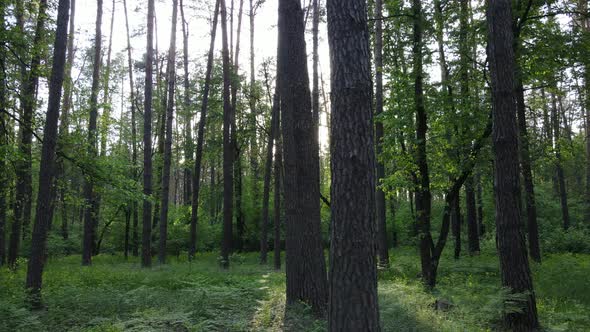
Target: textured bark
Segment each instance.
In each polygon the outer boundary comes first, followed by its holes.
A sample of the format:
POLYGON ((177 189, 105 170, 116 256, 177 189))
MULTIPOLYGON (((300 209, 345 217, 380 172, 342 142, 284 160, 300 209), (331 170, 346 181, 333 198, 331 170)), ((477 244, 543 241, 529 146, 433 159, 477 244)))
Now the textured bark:
MULTIPOLYGON (((327 0, 328 37, 331 53, 331 76, 332 106, 331 121, 332 125, 331 140, 331 222, 332 226, 330 256, 328 331, 380 331, 377 289, 376 253, 375 192, 375 156, 373 132, 372 87, 366 1, 359 0, 327 0)), ((380 260, 384 261, 384 257, 380 255, 380 260)))
POLYGON ((304 31, 303 13, 299 0, 279 0, 278 16, 279 44, 278 60, 279 91, 281 98, 281 117, 283 141, 285 212, 286 234, 286 295, 287 303, 301 301, 310 305, 315 313, 321 314, 325 311, 327 299, 327 283, 325 263, 322 247, 320 224, 319 177, 319 151, 318 142, 315 138, 310 92, 304 31))
POLYGON ((173 4, 171 30, 170 44, 168 58, 168 63, 171 64, 168 68, 168 102, 166 112, 166 126, 164 148, 164 159, 163 172, 161 180, 161 192, 160 201, 161 205, 160 216, 159 249, 158 258, 160 264, 166 264, 166 249, 169 205, 170 183, 171 164, 172 154, 172 128, 174 112, 175 89, 176 77, 175 67, 176 59, 176 31, 178 11, 178 0, 173 0, 173 4))
MULTIPOLYGON (((374 49, 375 65, 376 74, 375 79, 376 83, 375 96, 375 115, 378 116, 383 112, 383 41, 382 16, 382 9, 383 5, 382 0, 376 0, 375 5, 375 17, 378 18, 375 22, 375 45, 374 49)), ((379 264, 387 268, 389 264, 388 242, 386 218, 386 206, 385 193, 382 188, 378 187, 376 191, 376 212, 378 247, 379 264)), ((385 176, 385 169, 383 164, 379 159, 383 149, 382 144, 384 133, 383 123, 380 119, 375 122, 375 134, 376 172, 377 186, 385 176)))
POLYGON ((512 14, 511 1, 506 0, 489 1, 487 12, 488 34, 488 53, 492 92, 493 131, 492 136, 493 151, 495 156, 494 168, 497 239, 502 285, 510 289, 514 293, 524 293, 522 312, 504 312, 505 328, 516 331, 531 331, 539 328, 534 292, 520 216, 519 205, 519 161, 513 157, 519 153, 515 95, 515 59, 513 47, 512 14))
POLYGON ((152 195, 152 102, 153 84, 152 80, 153 60, 154 15, 154 0, 148 0, 147 25, 147 45, 145 85, 144 108, 144 131, 143 135, 144 151, 143 191, 145 198, 143 202, 142 235, 141 267, 151 267, 151 220, 152 208, 150 200, 146 198, 152 195))
POLYGON ((279 122, 278 121, 278 116, 280 99, 277 90, 275 93, 273 100, 271 119, 271 128, 267 144, 265 167, 263 194, 263 204, 262 217, 260 227, 260 264, 267 264, 268 240, 269 209, 271 175, 273 159, 273 142, 277 134, 279 122))
POLYGON ((484 220, 483 215, 483 190, 481 180, 481 175, 478 170, 476 174, 476 191, 477 211, 477 215, 479 235, 480 237, 484 235, 485 233, 485 226, 483 220, 484 220))
POLYGON ((40 307, 41 300, 42 275, 46 256, 46 245, 51 214, 51 205, 52 199, 51 194, 55 172, 55 158, 57 142, 59 112, 64 78, 68 32, 67 34, 70 0, 59 0, 57 24, 51 75, 49 83, 48 106, 44 131, 39 177, 39 188, 36 209, 36 213, 32 236, 31 251, 28 263, 26 282, 26 288, 29 293, 29 301, 33 307, 40 307))
POLYGON ((107 59, 105 68, 103 88, 103 113, 100 119, 100 133, 101 137, 100 146, 100 154, 103 158, 107 153, 107 144, 111 113, 112 107, 110 93, 110 82, 112 51, 112 47, 114 27, 114 22, 116 6, 115 0, 112 1, 109 38, 109 42, 107 52, 107 59))
POLYGON ((561 137, 559 115, 560 111, 557 106, 556 95, 551 94, 552 107, 551 112, 551 120, 553 127, 553 131, 555 155, 555 165, 559 196, 560 200, 562 217, 562 225, 564 230, 568 229, 570 225, 568 204, 567 199, 567 195, 564 172, 562 164, 561 145, 561 137))
MULTIPOLYGON (((6 96, 7 92, 6 85, 6 67, 5 58, 6 54, 5 49, 5 42, 3 38, 0 42, 0 151, 3 151, 5 146, 8 146, 8 126, 5 114, 6 112, 7 100, 6 96)), ((6 243, 5 232, 7 212, 7 206, 6 202, 9 179, 5 172, 0 172, 0 183, 4 184, 0 188, 0 267, 6 264, 6 243)), ((5 16, 6 5, 4 2, 0 2, 0 34, 4 36, 5 30, 5 16)), ((5 160, 6 154, 3 152, 0 155, 0 169, 4 169, 7 164, 5 160)))
POLYGON ((257 8, 261 4, 255 2, 254 0, 249 0, 249 12, 250 34, 250 78, 249 101, 250 114, 249 115, 249 126, 250 136, 249 140, 250 150, 250 157, 249 155, 252 180, 252 199, 254 210, 258 213, 259 203, 259 180, 258 141, 257 116, 257 99, 255 73, 255 50, 254 46, 255 42, 255 17, 257 8))
MULTIPOLYGON (((124 12, 126 29, 127 47, 128 72, 130 88, 131 114, 131 123, 132 157, 133 172, 132 173, 133 179, 137 181, 138 177, 137 146, 137 135, 136 112, 138 107, 135 92, 133 69, 133 62, 130 38, 130 33, 128 15, 126 0, 123 0, 124 12)), ((134 200, 131 204, 132 214, 132 235, 131 244, 133 256, 138 257, 139 246, 138 239, 138 206, 137 201, 134 200)))
POLYGON ((275 121, 277 122, 277 127, 275 139, 276 145, 274 159, 274 213, 273 221, 274 233, 274 266, 275 270, 280 270, 281 266, 281 220, 282 212, 281 208, 282 192, 282 188, 281 184, 283 176, 282 149, 280 130, 280 96, 277 89, 276 95, 279 97, 275 99, 276 104, 277 104, 275 121))
POLYGON ((229 253, 231 252, 232 240, 233 202, 233 171, 234 149, 231 136, 232 112, 230 89, 230 62, 228 46, 227 27, 227 13, 225 0, 220 0, 221 29, 222 31, 222 51, 223 73, 223 183, 223 237, 221 249, 221 254, 222 260, 221 264, 223 268, 229 268, 229 253))
POLYGON ((479 254, 480 250, 479 237, 477 217, 476 207, 476 203, 475 190, 474 185, 473 176, 469 176, 465 183, 466 209, 467 228, 468 238, 468 249, 470 255, 474 255, 479 254))
MULTIPOLYGON (((21 239, 26 237, 31 218, 31 205, 33 192, 32 185, 32 152, 31 148, 34 114, 36 104, 36 92, 38 84, 43 45, 45 38, 45 24, 47 17, 47 0, 40 0, 35 33, 32 49, 32 56, 28 73, 25 66, 21 69, 22 75, 21 95, 20 100, 22 110, 21 119, 21 126, 19 126, 19 138, 18 149, 21 157, 17 162, 15 173, 16 177, 16 201, 14 205, 14 219, 11 231, 8 256, 8 264, 11 268, 15 268, 21 239)), ((17 1, 16 10, 17 24, 24 39, 24 9, 21 2, 17 1)))
MULTIPOLYGON (((94 159, 98 156, 97 149, 97 129, 98 107, 98 97, 100 81, 101 56, 102 34, 101 30, 103 10, 103 0, 97 0, 97 12, 95 28, 95 37, 91 94, 89 103, 90 107, 88 127, 88 149, 87 154, 90 159, 94 159)), ((99 210, 98 212, 99 203, 94 188, 94 180, 90 175, 86 175, 84 186, 84 197, 86 205, 84 215, 83 250, 82 257, 82 265, 91 265, 91 260, 93 253, 99 210)))
MULTIPOLYGON (((312 110, 315 129, 316 139, 319 135, 319 115, 320 109, 319 100, 319 50, 318 52, 319 44, 319 29, 320 13, 319 0, 313 0, 312 4, 313 8, 312 29, 312 48, 313 46, 312 55, 312 110)), ((382 21, 378 20, 379 24, 382 21)))
MULTIPOLYGON (((197 137, 197 144, 194 171, 193 173, 192 184, 193 191, 192 196, 192 204, 190 232, 189 257, 192 260, 196 251, 197 230, 198 220, 198 212, 201 176, 201 171, 204 139, 208 105, 211 76, 213 65, 215 41, 219 14, 220 0, 217 0, 216 3, 213 18, 210 46, 208 56, 206 72, 202 98, 200 118, 197 137)), ((211 181, 212 179, 211 191, 214 191, 214 172, 212 167, 211 174, 211 181)))

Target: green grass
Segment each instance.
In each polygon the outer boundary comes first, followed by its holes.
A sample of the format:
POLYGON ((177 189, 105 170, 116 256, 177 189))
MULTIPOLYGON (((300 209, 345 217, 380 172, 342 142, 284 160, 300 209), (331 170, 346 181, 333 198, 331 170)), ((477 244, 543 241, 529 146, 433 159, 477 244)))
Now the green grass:
MULTIPOLYGON (((93 267, 81 267, 79 255, 49 260, 44 278, 43 298, 46 308, 40 311, 30 312, 24 305, 24 267, 15 273, 0 269, 0 331, 323 331, 327 328, 324 320, 314 318, 309 309, 304 304, 285 308, 284 274, 258 264, 256 254, 235 255, 229 272, 218 267, 216 254, 200 254, 192 264, 180 258, 165 266, 157 266, 149 270, 140 269, 137 259, 126 261, 121 257, 104 255, 95 257, 93 267)), ((391 269, 379 270, 379 290, 382 327, 384 331, 487 331, 494 330, 503 309, 502 302, 506 293, 499 286, 497 257, 491 254, 462 258, 456 261, 449 256, 443 256, 439 271, 439 284, 433 292, 426 292, 418 280, 419 267, 416 249, 404 248, 392 251, 391 269), (453 304, 448 311, 436 311, 433 305, 437 299, 443 299, 453 304)), ((544 258, 543 264, 533 266, 539 313, 542 325, 548 331, 590 331, 590 255, 554 254, 544 258)))

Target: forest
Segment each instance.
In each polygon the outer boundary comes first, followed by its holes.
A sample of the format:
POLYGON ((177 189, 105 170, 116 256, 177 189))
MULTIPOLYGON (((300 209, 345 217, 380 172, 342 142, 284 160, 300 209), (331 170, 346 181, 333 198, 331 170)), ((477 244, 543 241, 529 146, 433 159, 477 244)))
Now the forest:
POLYGON ((590 11, 585 0, 0 0, 0 331, 590 331, 590 11))

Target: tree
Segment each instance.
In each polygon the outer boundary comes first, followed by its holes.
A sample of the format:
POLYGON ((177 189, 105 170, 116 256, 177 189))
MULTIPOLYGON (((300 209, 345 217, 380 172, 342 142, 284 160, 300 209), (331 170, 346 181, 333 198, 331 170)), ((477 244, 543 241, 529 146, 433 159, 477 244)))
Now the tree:
POLYGON ((513 46, 512 15, 511 1, 505 0, 489 1, 487 12, 488 38, 488 54, 490 65, 494 127, 493 125, 492 141, 495 158, 494 167, 497 239, 502 285, 523 296, 522 311, 504 312, 504 323, 508 329, 516 331, 529 331, 538 329, 539 325, 537 315, 535 297, 521 223, 519 207, 519 165, 514 156, 518 154, 518 139, 514 85, 515 81, 515 58, 513 46))
POLYGON ((281 266, 281 206, 281 200, 282 194, 281 190, 282 172, 283 168, 282 159, 282 150, 280 130, 280 100, 279 89, 275 87, 275 93, 273 99, 273 111, 275 115, 274 121, 276 121, 275 141, 274 170, 274 215, 273 219, 274 235, 274 266, 275 270, 280 270, 281 266))
MULTIPOLYGON (((32 47, 32 54, 28 72, 26 64, 22 63, 21 73, 22 79, 20 97, 22 112, 21 126, 19 126, 19 143, 18 148, 21 155, 16 168, 16 201, 14 205, 14 217, 10 237, 8 257, 8 264, 11 268, 15 268, 19 250, 22 230, 22 238, 25 239, 27 229, 31 219, 31 204, 33 192, 32 185, 32 152, 31 148, 33 128, 33 117, 36 104, 36 92, 40 74, 40 68, 45 38, 45 22, 47 18, 47 0, 40 0, 34 39, 32 47)), ((15 13, 19 31, 24 39, 24 3, 17 0, 15 13)))
MULTIPOLYGON (((127 43, 128 72, 130 88, 131 114, 131 125, 132 165, 133 169, 132 176, 134 181, 138 181, 138 174, 137 170, 138 166, 137 157, 137 135, 136 112, 138 107, 135 92, 135 88, 133 72, 133 67, 132 52, 130 38, 129 20, 128 17, 127 4, 126 0, 123 0, 124 11, 126 31, 127 43)), ((138 250, 139 246, 138 241, 138 205, 136 200, 131 201, 132 219, 132 252, 133 256, 138 256, 138 250)))
MULTIPOLYGON (((90 107, 88 127, 88 149, 87 154, 90 159, 96 159, 97 155, 97 129, 98 107, 98 98, 100 79, 102 34, 101 30, 102 22, 102 14, 103 0, 97 0, 97 12, 95 28, 95 36, 93 66, 92 83, 90 101, 90 107)), ((82 265, 91 265, 91 260, 94 248, 94 244, 96 236, 96 228, 98 223, 99 201, 94 188, 94 180, 91 175, 87 174, 84 185, 84 197, 86 206, 84 216, 84 227, 83 244, 82 265)))
POLYGON ((328 36, 331 53, 331 87, 332 95, 331 168, 332 172, 331 195, 331 242, 330 255, 328 327, 330 331, 380 331, 377 291, 377 277, 375 251, 375 155, 373 135, 372 92, 369 40, 366 2, 361 0, 327 0, 328 36))
POLYGON ((57 24, 52 67, 49 89, 49 95, 48 106, 43 134, 43 142, 39 178, 39 187, 31 246, 31 253, 28 263, 26 282, 26 288, 29 293, 29 300, 34 308, 41 307, 41 298, 42 276, 45 260, 46 243, 48 234, 48 226, 52 217, 51 210, 52 199, 51 194, 54 179, 55 163, 55 155, 57 143, 58 123, 62 89, 64 78, 66 52, 68 36, 68 24, 70 0, 59 0, 57 24))
POLYGON ((153 54, 154 16, 154 0, 148 0, 147 27, 147 49, 145 69, 146 71, 145 79, 144 104, 144 131, 143 135, 144 151, 143 191, 144 197, 143 203, 142 234, 142 255, 141 263, 142 267, 151 267, 151 203, 149 198, 152 192, 152 100, 153 84, 152 86, 153 54))
POLYGON ((299 0, 280 0, 278 10, 279 16, 278 27, 279 33, 278 50, 278 72, 281 103, 281 126, 283 138, 284 182, 286 262, 286 296, 288 304, 300 301, 308 303, 317 314, 325 311, 327 299, 327 282, 324 256, 322 250, 320 226, 319 177, 319 149, 313 122, 305 46, 303 12, 299 0))
POLYGON ((230 85, 230 60, 229 56, 227 32, 227 13, 225 0, 220 0, 220 11, 221 19, 222 41, 223 83, 223 182, 223 238, 221 252, 222 260, 221 264, 223 268, 229 268, 229 254, 232 248, 232 233, 233 211, 233 175, 234 153, 234 147, 231 135, 231 128, 233 116, 233 109, 231 104, 230 85))
MULTIPOLYGON (((6 115, 5 117, 7 102, 7 91, 6 86, 7 82, 6 75, 7 74, 5 60, 6 53, 4 49, 5 47, 5 41, 0 39, 0 69, 0 96, 0 169, 4 169, 6 165, 6 153, 4 150, 9 144, 8 139, 6 115)), ((6 264, 6 246, 5 231, 7 216, 7 206, 6 202, 8 186, 4 185, 0 189, 0 267, 6 264)), ((0 2, 0 34, 3 36, 6 30, 5 25, 6 4, 4 2, 0 2)), ((3 171, 0 175, 0 183, 8 183, 8 177, 3 171)))
MULTIPOLYGON (((198 128, 196 153, 192 184, 193 191, 192 196, 192 204, 190 232, 189 258, 192 259, 196 251, 196 245, 198 217, 199 195, 200 189, 203 147, 204 138, 210 87, 214 56, 215 41, 219 14, 220 0, 216 0, 211 33, 211 38, 206 70, 204 87, 203 87, 201 108, 200 119, 198 128)), ((214 178, 212 174, 212 179, 214 178)))
POLYGON ((185 159, 184 166, 184 193, 183 200, 185 205, 187 205, 191 202, 192 192, 192 174, 190 166, 193 160, 194 148, 192 137, 192 126, 191 121, 192 115, 190 101, 190 88, 189 65, 189 25, 185 18, 185 16, 183 0, 180 0, 181 23, 183 39, 183 58, 184 80, 183 110, 184 114, 184 137, 185 141, 184 146, 185 149, 184 154, 185 159))
POLYGON ((161 196, 160 224, 159 243, 159 253, 158 258, 160 264, 165 264, 166 260, 166 245, 167 235, 170 181, 172 149, 172 127, 174 111, 175 85, 175 80, 176 74, 175 70, 176 56, 176 30, 178 7, 178 0, 173 0, 172 20, 170 45, 168 57, 168 63, 170 64, 167 75, 168 77, 168 102, 166 112, 166 128, 165 137, 164 160, 163 172, 161 180, 162 185, 161 196))
MULTIPOLYGON (((378 117, 383 111, 383 30, 381 17, 383 16, 382 11, 382 0, 376 0, 375 5, 375 39, 374 46, 375 68, 375 116, 378 117)), ((385 193, 382 188, 377 188, 376 193, 376 211, 378 246, 379 265, 389 267, 389 255, 388 250, 389 248, 387 235, 386 214, 385 193)), ((376 158, 376 172, 377 186, 385 176, 385 168, 383 164, 379 159, 383 149, 382 145, 383 135, 383 124, 381 120, 377 119, 375 124, 376 158)))

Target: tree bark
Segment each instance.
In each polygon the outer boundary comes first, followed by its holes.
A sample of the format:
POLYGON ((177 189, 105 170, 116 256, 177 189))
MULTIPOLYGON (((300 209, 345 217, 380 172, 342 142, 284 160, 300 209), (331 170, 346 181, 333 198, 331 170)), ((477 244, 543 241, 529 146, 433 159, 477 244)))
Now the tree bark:
POLYGON ((166 264, 166 249, 169 205, 170 183, 171 164, 172 154, 172 128, 174 112, 175 89, 176 77, 175 67, 176 61, 176 31, 178 11, 178 0, 173 0, 170 46, 168 57, 168 61, 169 65, 167 74, 168 78, 168 100, 166 112, 166 124, 164 154, 164 161, 162 179, 160 203, 161 201, 160 220, 159 245, 159 250, 158 259, 160 264, 166 264))
POLYGON ((478 227, 476 204, 475 190, 474 186, 473 175, 472 175, 467 178, 465 183, 465 187, 467 223, 468 243, 468 249, 470 255, 475 255, 479 254, 480 250, 478 227))
MULTIPOLYGON (((6 154, 3 149, 8 146, 9 142, 7 138, 8 136, 8 123, 5 115, 6 111, 7 91, 6 86, 7 82, 6 77, 6 67, 5 58, 6 54, 5 47, 6 42, 3 38, 0 42, 0 152, 0 169, 5 169, 6 165, 6 154)), ((0 183, 5 184, 0 187, 0 268, 6 264, 6 244, 5 231, 7 216, 7 206, 6 201, 9 178, 5 172, 0 172, 0 183)), ((0 2, 0 33, 2 36, 6 32, 5 25, 6 4, 4 2, 0 2)))
POLYGON ((276 87, 274 103, 277 105, 275 109, 276 114, 274 119, 277 123, 275 134, 275 140, 274 171, 274 223, 274 266, 275 270, 280 270, 281 266, 281 218, 282 214, 281 205, 282 194, 281 189, 281 184, 283 177, 282 148, 280 130, 280 97, 278 89, 276 87))
POLYGON ((180 7, 183 41, 183 58, 184 80, 184 98, 183 102, 184 122, 184 135, 185 139, 184 148, 185 149, 184 154, 185 159, 184 164, 184 190, 183 201, 186 206, 192 201, 192 172, 190 166, 193 161, 194 147, 192 139, 192 126, 191 122, 192 114, 191 110, 190 91, 189 62, 189 28, 188 30, 189 25, 185 17, 183 0, 180 0, 180 7))
POLYGON ((325 262, 322 246, 320 225, 319 176, 319 146, 315 138, 307 64, 307 59, 304 32, 303 12, 299 0, 279 0, 278 16, 279 48, 278 60, 279 92, 281 99, 281 110, 284 163, 284 191, 286 234, 286 295, 287 303, 302 301, 311 306, 313 311, 319 314, 325 312, 327 299, 327 283, 325 262))
MULTIPOLYGON (((213 18, 210 46, 208 56, 206 72, 202 98, 200 118, 197 137, 197 144, 194 171, 193 173, 192 184, 193 189, 192 198, 189 253, 189 259, 193 258, 196 251, 197 230, 198 220, 198 212, 201 176, 201 169, 203 150, 203 146, 208 105, 211 76, 213 65, 215 41, 219 14, 220 0, 217 0, 216 3, 213 18)), ((214 180, 214 173, 212 168, 211 175, 212 183, 214 180)), ((211 191, 214 191, 214 185, 211 185, 211 191)))
POLYGON ((231 104, 230 85, 231 79, 227 32, 227 13, 225 0, 220 0, 220 11, 221 19, 222 41, 223 83, 223 183, 223 238, 221 252, 222 261, 221 266, 225 269, 229 268, 229 254, 232 248, 232 233, 233 211, 233 178, 234 148, 231 135, 232 115, 233 110, 231 104))
MULTIPOLYGON (((327 0, 328 36, 331 53, 331 89, 332 93, 331 134, 331 223, 332 227, 330 255, 328 331, 380 331, 379 312, 377 292, 376 248, 375 199, 375 156, 373 130, 372 90, 369 39, 366 2, 361 0, 327 0)), ((380 261, 384 263, 383 251, 387 251, 386 247, 380 249, 380 261)), ((386 236, 385 230, 380 229, 380 236, 386 236)), ((381 208, 386 209, 383 200, 381 208)), ((381 68, 377 68, 378 76, 381 68)))
POLYGON ((461 253, 461 239, 462 219, 460 201, 459 199, 455 199, 452 203, 451 212, 451 222, 452 232, 454 239, 454 258, 459 260, 461 253))
POLYGON ((551 97, 552 104, 551 115, 553 128, 553 132, 555 151, 555 165, 559 196, 561 205, 562 219, 562 225, 564 230, 568 230, 570 225, 569 216, 569 210, 568 206, 564 172, 562 164, 561 145, 561 137, 559 115, 560 112, 557 106, 556 97, 552 92, 551 97))
MULTIPOLYGON (((378 117, 383 111, 383 37, 382 20, 380 19, 383 15, 382 10, 383 5, 382 0, 376 0, 375 5, 375 18, 377 18, 375 22, 375 47, 374 51, 376 76, 375 77, 376 84, 375 95, 375 115, 378 117)), ((378 187, 376 191, 376 206, 378 247, 379 264, 384 267, 389 267, 389 260, 386 215, 385 193, 381 187, 378 187)), ((384 133, 383 123, 380 119, 376 119, 375 126, 376 179, 378 186, 385 177, 385 169, 383 164, 379 159, 383 149, 382 144, 384 133)))
MULTIPOLYGON (((97 12, 95 28, 95 38, 93 64, 92 84, 91 88, 89 121, 88 126, 88 149, 87 154, 90 159, 96 159, 97 155, 97 129, 98 107, 98 98, 100 79, 102 34, 101 30, 103 10, 103 0, 97 0, 97 12)), ((98 219, 98 202, 97 195, 94 189, 94 180, 90 175, 86 175, 84 186, 84 197, 86 206, 84 216, 84 226, 82 264, 86 266, 91 265, 91 261, 93 253, 98 219)))
POLYGON ((497 239, 502 285, 508 288, 514 293, 525 293, 521 312, 504 312, 504 319, 505 328, 516 331, 531 331, 539 328, 534 292, 520 216, 519 205, 519 161, 513 157, 519 153, 515 95, 515 58, 513 46, 513 24, 511 0, 497 0, 488 2, 487 16, 488 32, 488 52, 492 92, 493 131, 492 140, 495 159, 494 168, 497 239))
POLYGON ((46 245, 51 214, 51 205, 52 199, 51 194, 55 172, 55 157, 57 141, 59 113, 64 76, 68 35, 68 24, 70 0, 59 0, 57 24, 51 75, 49 85, 49 93, 48 106, 44 131, 39 178, 39 188, 36 209, 36 213, 32 236, 31 249, 26 278, 26 287, 32 307, 37 308, 41 306, 42 273, 46 259, 46 245))
POLYGON ((143 216, 142 220, 143 228, 142 236, 141 267, 151 267, 151 223, 152 207, 149 198, 152 193, 152 102, 153 84, 152 80, 153 60, 154 15, 154 0, 148 0, 147 27, 147 44, 146 67, 144 107, 144 131, 143 135, 144 151, 143 193, 145 197, 143 203, 143 216))

